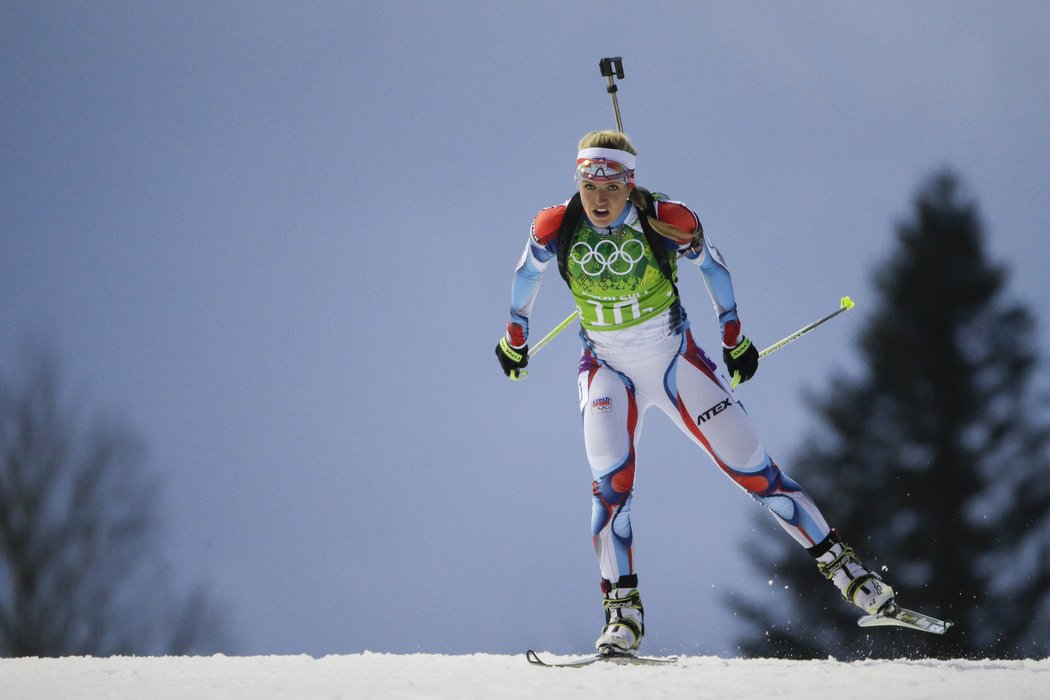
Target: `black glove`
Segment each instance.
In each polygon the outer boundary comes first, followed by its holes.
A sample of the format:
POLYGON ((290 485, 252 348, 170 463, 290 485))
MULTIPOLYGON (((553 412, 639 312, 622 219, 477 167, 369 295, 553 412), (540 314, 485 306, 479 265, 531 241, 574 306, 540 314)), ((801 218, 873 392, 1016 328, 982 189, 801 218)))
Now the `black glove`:
POLYGON ((504 336, 494 350, 505 374, 512 380, 524 379, 529 374, 522 369, 528 365, 528 346, 527 344, 521 348, 513 348, 504 336))
POLYGON ((726 368, 732 378, 734 387, 738 382, 745 382, 753 377, 758 368, 759 354, 752 342, 745 336, 741 336, 740 342, 732 348, 723 348, 723 357, 726 368))

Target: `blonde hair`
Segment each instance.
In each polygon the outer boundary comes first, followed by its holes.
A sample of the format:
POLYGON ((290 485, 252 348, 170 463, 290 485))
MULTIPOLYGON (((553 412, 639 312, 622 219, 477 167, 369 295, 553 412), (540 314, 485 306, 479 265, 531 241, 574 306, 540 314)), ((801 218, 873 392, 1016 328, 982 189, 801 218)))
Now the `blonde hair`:
MULTIPOLYGON (((582 150, 586 148, 610 148, 625 151, 634 155, 638 154, 629 137, 622 132, 609 130, 587 132, 579 141, 578 150, 582 150)), ((687 231, 678 227, 659 220, 654 216, 649 216, 649 223, 656 232, 678 244, 694 242, 700 231, 687 231)), ((648 191, 635 185, 630 194, 630 201, 636 208, 641 216, 648 216, 648 206, 645 195, 648 191)))
POLYGON ((633 155, 637 155, 637 151, 626 134, 616 131, 605 130, 601 131, 593 131, 586 134, 579 140, 578 150, 582 150, 586 148, 611 148, 626 151, 633 155))

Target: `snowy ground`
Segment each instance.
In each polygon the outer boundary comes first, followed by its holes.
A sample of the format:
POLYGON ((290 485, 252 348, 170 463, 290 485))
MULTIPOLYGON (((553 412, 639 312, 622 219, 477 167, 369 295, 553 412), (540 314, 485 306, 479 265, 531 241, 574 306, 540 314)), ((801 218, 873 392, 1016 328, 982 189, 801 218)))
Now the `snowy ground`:
POLYGON ((374 699, 393 698, 540 698, 544 700, 600 698, 740 698, 785 699, 844 698, 849 700, 1001 698, 1007 700, 1050 698, 1050 659, 1017 661, 953 661, 911 660, 854 662, 721 659, 717 657, 682 657, 676 665, 656 668, 601 665, 580 669, 547 669, 527 665, 524 656, 485 655, 453 656, 420 654, 404 655, 364 653, 315 659, 307 656, 260 657, 0 659, 0 697, 9 700, 48 698, 126 700, 177 698, 197 699, 334 698, 374 699))

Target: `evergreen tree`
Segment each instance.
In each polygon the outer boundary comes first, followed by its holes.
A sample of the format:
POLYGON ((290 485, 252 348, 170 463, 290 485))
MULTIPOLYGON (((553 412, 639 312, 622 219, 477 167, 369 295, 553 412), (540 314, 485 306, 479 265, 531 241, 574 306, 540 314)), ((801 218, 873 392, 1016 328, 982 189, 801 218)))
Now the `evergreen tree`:
POLYGON ((793 542, 779 539, 751 551, 752 563, 775 583, 763 597, 735 604, 753 629, 740 649, 750 655, 804 658, 833 656, 843 658, 918 656, 984 658, 1046 655, 1050 644, 1050 485, 1045 477, 1050 461, 1050 436, 1034 402, 1033 373, 1037 363, 1033 318, 1025 306, 1005 298, 1006 269, 987 260, 976 205, 961 198, 957 177, 946 172, 935 175, 916 197, 912 219, 898 226, 896 249, 875 275, 877 302, 858 341, 864 368, 859 377, 835 376, 825 395, 807 397, 820 424, 787 471, 809 491, 830 521, 866 564, 895 588, 900 604, 957 622, 944 637, 895 628, 861 629, 854 624, 860 612, 840 598, 793 542))

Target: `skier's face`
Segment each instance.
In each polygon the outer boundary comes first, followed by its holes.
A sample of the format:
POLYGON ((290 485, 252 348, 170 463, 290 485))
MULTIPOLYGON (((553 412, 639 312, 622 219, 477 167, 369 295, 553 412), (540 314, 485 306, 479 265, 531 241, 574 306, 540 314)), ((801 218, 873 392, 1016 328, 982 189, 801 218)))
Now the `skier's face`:
POLYGON ((630 191, 629 187, 620 181, 595 182, 584 180, 578 184, 584 210, 589 220, 597 226, 609 226, 619 217, 626 207, 630 191))

